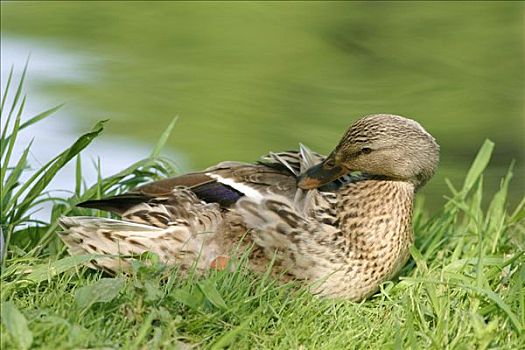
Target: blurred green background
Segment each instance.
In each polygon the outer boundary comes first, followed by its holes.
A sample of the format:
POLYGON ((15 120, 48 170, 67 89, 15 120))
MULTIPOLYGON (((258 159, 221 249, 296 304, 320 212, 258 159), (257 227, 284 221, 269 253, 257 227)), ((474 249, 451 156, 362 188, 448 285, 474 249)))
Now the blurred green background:
POLYGON ((88 80, 50 79, 39 84, 46 93, 75 106, 76 112, 70 116, 81 124, 108 117, 110 121, 106 135, 119 135, 153 144, 174 115, 181 116, 168 146, 186 158, 184 171, 199 169, 223 160, 252 161, 269 151, 292 149, 302 142, 323 153, 328 152, 351 122, 362 115, 383 112, 403 115, 417 120, 436 137, 442 148, 442 161, 437 177, 424 189, 429 207, 437 207, 446 193, 445 176, 458 185, 484 139, 490 137, 496 144, 495 155, 485 183, 494 191, 512 160, 517 160, 513 194, 515 203, 524 196, 525 127, 524 114, 524 4, 519 2, 215 2, 2 2, 2 36, 33 40, 40 45, 50 43, 82 58, 83 71, 91 72, 88 80))

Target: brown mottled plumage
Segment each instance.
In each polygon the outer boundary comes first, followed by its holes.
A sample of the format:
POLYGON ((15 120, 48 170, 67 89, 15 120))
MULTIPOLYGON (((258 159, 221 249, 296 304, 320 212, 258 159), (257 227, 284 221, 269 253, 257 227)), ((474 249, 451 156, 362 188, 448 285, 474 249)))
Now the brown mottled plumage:
POLYGON ((254 271, 265 271, 275 259, 272 271, 277 278, 304 280, 311 286, 312 291, 321 295, 359 300, 375 292, 381 283, 395 275, 407 260, 412 242, 412 205, 415 191, 432 177, 439 161, 439 148, 434 139, 415 121, 398 116, 382 114, 367 116, 352 124, 332 153, 327 158, 312 152, 302 145, 299 152, 272 153, 256 164, 225 162, 201 172, 158 181, 141 187, 129 193, 106 199, 84 202, 81 206, 108 210, 121 215, 122 220, 87 217, 66 217, 59 219, 64 231, 60 234, 72 254, 97 253, 112 255, 92 261, 92 266, 111 272, 127 269, 129 257, 148 251, 156 253, 166 263, 179 265, 183 271, 195 266, 201 272, 214 268, 225 269, 234 250, 251 248, 250 265, 254 271))

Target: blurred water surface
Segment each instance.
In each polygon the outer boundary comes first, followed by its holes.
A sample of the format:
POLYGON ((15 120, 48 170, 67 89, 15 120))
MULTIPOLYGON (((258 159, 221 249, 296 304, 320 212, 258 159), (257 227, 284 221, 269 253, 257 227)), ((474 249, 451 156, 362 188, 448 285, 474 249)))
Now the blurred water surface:
MULTIPOLYGON (((77 57, 83 79, 67 79, 59 74, 39 80, 37 92, 49 101, 65 101, 75 109, 68 117, 81 129, 96 120, 110 118, 105 139, 117 135, 152 144, 174 115, 181 116, 168 146, 187 160, 184 171, 198 169, 226 159, 250 161, 271 150, 294 149, 300 141, 323 153, 330 150, 350 123, 362 115, 382 112, 400 114, 418 120, 437 138, 442 147, 442 162, 437 176, 424 191, 430 207, 440 205, 445 190, 444 176, 458 185, 484 139, 490 137, 496 144, 495 156, 485 182, 494 191, 512 159, 518 160, 514 182, 513 201, 521 200, 524 190, 525 125, 523 108, 524 86, 524 59, 523 2, 454 3, 450 2, 234 2, 36 2, 6 3, 2 5, 2 37, 59 48, 77 57)), ((118 148, 107 147, 106 156, 119 158, 118 148)), ((49 60, 45 55, 33 55, 30 61, 49 60)), ((24 62, 1 62, 20 66, 24 62)))

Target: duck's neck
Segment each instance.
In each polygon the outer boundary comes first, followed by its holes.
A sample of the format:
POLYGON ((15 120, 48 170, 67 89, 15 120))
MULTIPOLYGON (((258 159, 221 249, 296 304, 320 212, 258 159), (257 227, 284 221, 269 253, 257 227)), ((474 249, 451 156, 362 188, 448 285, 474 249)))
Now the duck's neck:
POLYGON ((346 275, 353 281, 352 292, 361 295, 367 295, 375 291, 381 283, 394 275, 405 263, 409 254, 409 248, 413 241, 412 226, 412 208, 414 193, 414 185, 408 182, 398 181, 388 181, 375 179, 360 181, 347 185, 338 192, 337 210, 338 216, 338 225, 342 235, 346 261, 346 275))

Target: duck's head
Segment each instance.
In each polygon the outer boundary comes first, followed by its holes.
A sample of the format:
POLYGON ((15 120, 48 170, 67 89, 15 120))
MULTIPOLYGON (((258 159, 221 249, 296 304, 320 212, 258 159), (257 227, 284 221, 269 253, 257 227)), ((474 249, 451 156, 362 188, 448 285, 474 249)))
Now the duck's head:
POLYGON ((417 122, 400 116, 385 114, 377 114, 363 117, 352 124, 330 155, 321 163, 309 169, 298 178, 298 187, 305 189, 315 189, 348 173, 356 171, 370 175, 383 177, 388 179, 412 182, 418 188, 425 184, 433 175, 439 162, 439 146, 431 135, 417 122))

